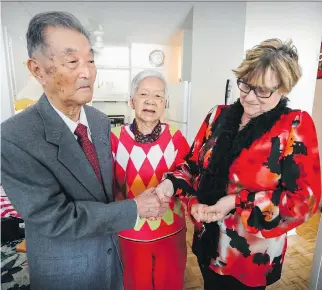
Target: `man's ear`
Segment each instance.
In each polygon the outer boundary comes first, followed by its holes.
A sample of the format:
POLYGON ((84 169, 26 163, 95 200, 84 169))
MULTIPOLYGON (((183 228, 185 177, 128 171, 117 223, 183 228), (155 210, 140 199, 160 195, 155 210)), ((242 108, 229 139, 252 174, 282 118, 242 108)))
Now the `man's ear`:
POLYGON ((32 75, 34 76, 41 85, 44 85, 45 83, 45 72, 41 65, 40 64, 36 59, 30 58, 29 58, 27 62, 27 66, 32 75))

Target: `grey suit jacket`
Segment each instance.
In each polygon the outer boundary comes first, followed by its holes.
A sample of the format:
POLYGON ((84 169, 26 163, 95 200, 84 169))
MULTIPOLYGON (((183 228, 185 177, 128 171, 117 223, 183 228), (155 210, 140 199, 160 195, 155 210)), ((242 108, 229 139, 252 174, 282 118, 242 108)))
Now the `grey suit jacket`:
POLYGON ((84 106, 89 125, 92 139, 98 155, 103 182, 103 187, 99 182, 89 162, 71 131, 51 106, 46 96, 42 96, 38 103, 4 122, 1 126, 2 160, 2 181, 4 189, 13 205, 25 221, 27 250, 31 285, 32 290, 44 289, 48 290, 83 289, 123 289, 122 280, 122 269, 119 252, 117 235, 118 231, 134 227, 137 215, 137 208, 134 200, 114 202, 112 191, 112 157, 110 143, 110 124, 106 115, 91 107, 84 106))

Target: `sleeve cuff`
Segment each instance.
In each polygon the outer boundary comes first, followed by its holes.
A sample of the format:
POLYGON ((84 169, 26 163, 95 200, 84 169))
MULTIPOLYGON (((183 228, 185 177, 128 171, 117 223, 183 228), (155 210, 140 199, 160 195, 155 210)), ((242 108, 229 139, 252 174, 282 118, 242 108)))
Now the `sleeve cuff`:
POLYGON ((134 227, 135 229, 138 225, 139 220, 140 218, 138 214, 137 215, 136 222, 134 227))
POLYGON ((188 205, 188 211, 190 215, 192 205, 199 203, 199 202, 196 196, 192 196, 189 198, 188 205))
POLYGON ((178 189, 177 182, 176 183, 176 178, 173 174, 169 173, 166 173, 162 181, 166 179, 169 179, 172 183, 174 191, 174 195, 175 195, 178 189))
MULTIPOLYGON (((140 218, 138 212, 138 207, 137 210, 137 216, 135 224, 133 228, 137 227, 138 223, 140 218)), ((137 207, 137 202, 135 198, 134 200, 136 204, 137 207)))

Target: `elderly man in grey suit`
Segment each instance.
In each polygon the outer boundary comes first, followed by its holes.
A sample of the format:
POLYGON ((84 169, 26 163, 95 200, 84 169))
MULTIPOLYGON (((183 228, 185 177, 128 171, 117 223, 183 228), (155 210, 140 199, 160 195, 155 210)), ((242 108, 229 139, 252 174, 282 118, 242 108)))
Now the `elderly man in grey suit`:
POLYGON ((29 58, 28 67, 33 76, 43 85, 44 93, 37 104, 14 116, 2 124, 2 184, 9 198, 25 221, 27 250, 30 274, 31 290, 98 289, 123 289, 122 280, 122 271, 116 232, 135 227, 138 216, 155 218, 163 214, 166 208, 151 189, 144 192, 134 200, 114 201, 112 190, 113 176, 112 156, 109 137, 110 131, 110 123, 106 115, 85 104, 91 101, 93 94, 93 86, 96 76, 93 52, 87 34, 79 21, 72 14, 59 12, 39 13, 30 20, 27 35, 27 42, 29 58))

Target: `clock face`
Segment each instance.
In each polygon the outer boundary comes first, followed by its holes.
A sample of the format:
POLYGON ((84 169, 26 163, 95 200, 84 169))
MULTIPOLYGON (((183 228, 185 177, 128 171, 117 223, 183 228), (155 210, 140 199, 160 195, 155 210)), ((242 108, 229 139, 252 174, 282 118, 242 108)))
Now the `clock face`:
POLYGON ((160 50, 155 50, 151 52, 149 56, 149 60, 152 66, 156 67, 160 67, 164 64, 164 60, 165 56, 163 52, 160 50))

